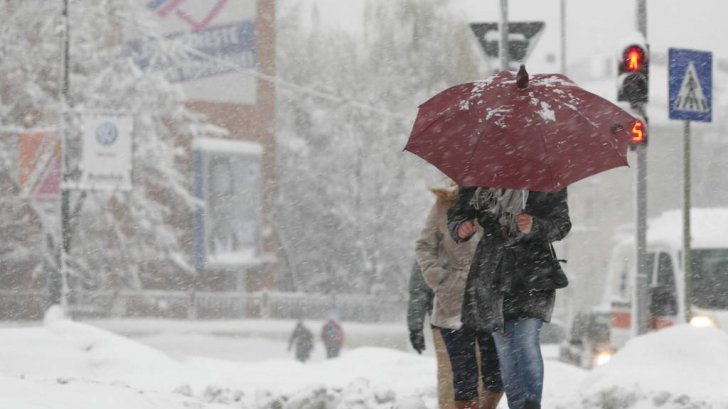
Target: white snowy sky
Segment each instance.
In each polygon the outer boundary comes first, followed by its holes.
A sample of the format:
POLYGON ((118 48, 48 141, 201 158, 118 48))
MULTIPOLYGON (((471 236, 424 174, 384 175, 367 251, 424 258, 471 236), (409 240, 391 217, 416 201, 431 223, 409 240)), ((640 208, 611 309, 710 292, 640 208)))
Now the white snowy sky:
MULTIPOLYGON (((725 18, 728 13, 728 3, 724 0, 653 0, 647 2, 648 18, 648 41, 653 51, 663 53, 670 47, 689 48, 715 52, 715 58, 728 58, 728 44, 725 40, 725 18)), ((567 18, 567 56, 569 64, 585 59, 591 55, 616 53, 621 40, 636 30, 636 0, 614 0, 604 1, 566 0, 567 18)), ((552 71, 558 69, 558 58, 554 64, 546 63, 546 55, 552 54, 558 57, 560 45, 560 0, 510 0, 509 5, 509 18, 513 21, 546 21, 547 27, 532 55, 529 64, 537 71, 552 71)), ((300 0, 309 5, 317 4, 322 23, 358 32, 361 23, 361 18, 366 0, 300 0)), ((453 10, 464 13, 471 22, 498 21, 500 11, 500 0, 451 0, 453 10)))

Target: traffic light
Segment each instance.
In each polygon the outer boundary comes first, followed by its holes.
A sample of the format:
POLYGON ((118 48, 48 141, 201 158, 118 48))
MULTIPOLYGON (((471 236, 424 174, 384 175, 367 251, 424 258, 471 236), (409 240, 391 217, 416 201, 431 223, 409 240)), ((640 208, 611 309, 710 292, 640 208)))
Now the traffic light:
POLYGON ((641 144, 647 144, 648 138, 648 134, 647 121, 640 118, 636 118, 629 130, 630 136, 630 148, 635 150, 637 146, 641 144))
POLYGON ((629 102, 632 107, 648 102, 649 82, 649 52, 646 46, 638 44, 631 44, 623 49, 620 58, 618 65, 618 101, 624 101, 629 102))

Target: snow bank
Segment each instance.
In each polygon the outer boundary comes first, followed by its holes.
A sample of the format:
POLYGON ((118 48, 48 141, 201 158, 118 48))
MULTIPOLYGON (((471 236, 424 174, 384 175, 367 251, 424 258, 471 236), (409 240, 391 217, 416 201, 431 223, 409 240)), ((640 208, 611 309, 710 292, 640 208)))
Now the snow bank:
POLYGON ((92 381, 74 380, 62 380, 34 381, 23 379, 0 376, 0 407, 10 409, 44 409, 48 408, 57 409, 160 409, 229 409, 233 406, 204 403, 196 399, 176 394, 151 392, 120 385, 107 385, 92 381))
POLYGON ((363 347, 352 350, 344 351, 339 358, 326 361, 301 363, 289 358, 247 363, 233 362, 204 358, 192 358, 185 360, 188 368, 198 373, 213 377, 213 385, 230 386, 238 385, 248 396, 257 395, 256 401, 250 403, 257 408, 267 408, 274 402, 289 408, 304 409, 318 401, 322 408, 335 408, 347 401, 346 407, 374 408, 381 407, 391 407, 393 403, 401 399, 410 400, 417 396, 427 401, 431 408, 436 400, 435 377, 435 362, 433 358, 384 348, 363 347))
MULTIPOLYGON (((177 361, 150 347, 94 327, 69 321, 60 316, 49 315, 44 327, 0 329, 3 346, 0 350, 0 407, 18 409, 50 407, 61 409, 177 408, 314 409, 433 409, 437 407, 435 357, 378 347, 346 348, 338 359, 300 362, 285 354, 286 343, 279 339, 281 330, 289 327, 280 323, 252 325, 250 329, 271 331, 266 345, 263 337, 222 337, 187 331, 192 323, 156 326, 167 330, 152 336, 168 344, 177 336, 182 344, 198 344, 198 350, 224 347, 219 359, 179 353, 177 361), (251 360, 231 360, 223 355, 237 356, 236 344, 251 360)), ((552 360, 546 359, 543 407, 558 409, 728 409, 728 334, 717 330, 679 326, 634 339, 605 366, 590 372, 552 360)), ((225 323, 203 324, 194 325, 217 331, 229 328, 225 323)), ((378 329, 372 324, 360 330, 376 338, 378 329)), ((387 334, 390 328, 383 325, 383 333, 387 334)), ((499 408, 507 408, 503 400, 499 408)))
POLYGON ((661 408, 668 409, 676 408, 697 409, 706 408, 724 409, 728 407, 728 333, 710 328, 695 328, 686 324, 666 329, 630 340, 624 348, 616 354, 608 364, 593 371, 582 383, 582 408, 661 408))
MULTIPOLYGON (((193 397, 191 391, 179 387, 195 379, 199 385, 204 383, 203 378, 190 372, 182 364, 147 346, 97 328, 67 320, 59 309, 51 308, 44 317, 44 326, 23 328, 5 328, 1 330, 0 337, 3 341, 0 352, 0 408, 25 409, 51 408, 56 409, 152 409, 156 408, 175 409, 219 409, 235 407, 221 404, 225 400, 211 394, 214 390, 193 397)), ((238 403, 228 396, 226 403, 238 403)))
POLYGON ((0 373, 11 376, 19 376, 35 380, 66 380, 83 379, 127 385, 147 390, 171 391, 181 384, 189 381, 186 369, 181 364, 162 353, 142 344, 94 327, 64 319, 63 316, 50 310, 45 319, 45 326, 39 327, 3 329, 2 337, 3 341, 0 350, 0 373))
MULTIPOLYGON (((276 339, 267 340, 280 351, 274 352, 258 338, 237 338, 238 346, 248 356, 259 355, 254 362, 238 362, 179 354, 179 361, 140 343, 85 324, 70 321, 51 311, 46 318, 44 326, 0 329, 3 346, 0 350, 0 407, 19 409, 46 407, 50 404, 59 409, 74 408, 199 408, 228 407, 258 409, 329 409, 349 407, 380 409, 390 408, 401 398, 427 401, 432 409, 436 401, 434 359, 385 348, 373 347, 345 350, 339 359, 301 363, 288 356, 264 360, 266 355, 285 353, 286 343, 276 339)), ((201 341, 197 348, 216 349, 221 339, 229 348, 228 353, 234 353, 230 337, 200 337, 201 333, 185 334, 179 332, 173 335, 183 338, 193 336, 192 342, 201 341)), ((270 324, 268 329, 277 334, 282 324, 270 324)), ((264 325, 256 325, 257 330, 266 329, 264 325)))
MULTIPOLYGON (((589 372, 581 368, 568 364, 553 360, 546 359, 544 371, 544 386, 542 398, 542 408, 558 408, 560 403, 579 400, 580 385, 589 372)), ((505 409, 507 405, 501 404, 500 408, 505 409)))

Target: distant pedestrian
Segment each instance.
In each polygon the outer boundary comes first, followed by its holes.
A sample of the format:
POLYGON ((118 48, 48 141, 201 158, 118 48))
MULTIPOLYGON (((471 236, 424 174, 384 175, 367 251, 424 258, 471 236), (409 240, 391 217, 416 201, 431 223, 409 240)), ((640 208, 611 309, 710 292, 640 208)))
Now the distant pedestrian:
POLYGON ((339 322, 332 317, 322 326, 321 337, 327 353, 327 358, 333 358, 338 357, 339 353, 344 341, 344 335, 343 330, 339 322))
POLYGON ((299 320, 291 335, 288 346, 288 351, 290 351, 295 344, 295 356, 297 360, 304 362, 308 360, 314 345, 313 340, 313 333, 304 325, 302 320, 299 320))

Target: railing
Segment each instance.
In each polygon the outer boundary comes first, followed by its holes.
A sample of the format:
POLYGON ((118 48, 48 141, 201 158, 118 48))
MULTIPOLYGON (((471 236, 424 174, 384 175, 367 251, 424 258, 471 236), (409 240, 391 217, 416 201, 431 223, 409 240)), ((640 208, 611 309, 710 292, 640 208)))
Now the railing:
POLYGON ((5 320, 34 320, 41 319, 45 311, 48 307, 48 301, 49 297, 47 292, 21 290, 23 291, 4 290, 0 290, 0 319, 5 320))
MULTIPOLYGON (((392 297, 361 295, 341 295, 265 292, 248 293, 160 291, 144 290, 140 291, 125 290, 121 291, 104 291, 74 292, 68 304, 73 317, 80 318, 135 317, 150 317, 190 319, 275 318, 291 318, 324 319, 334 312, 341 320, 371 322, 385 322, 404 321, 405 301, 392 297)), ((35 291, 16 291, 0 290, 0 319, 39 319, 47 307, 47 293, 35 291)))

